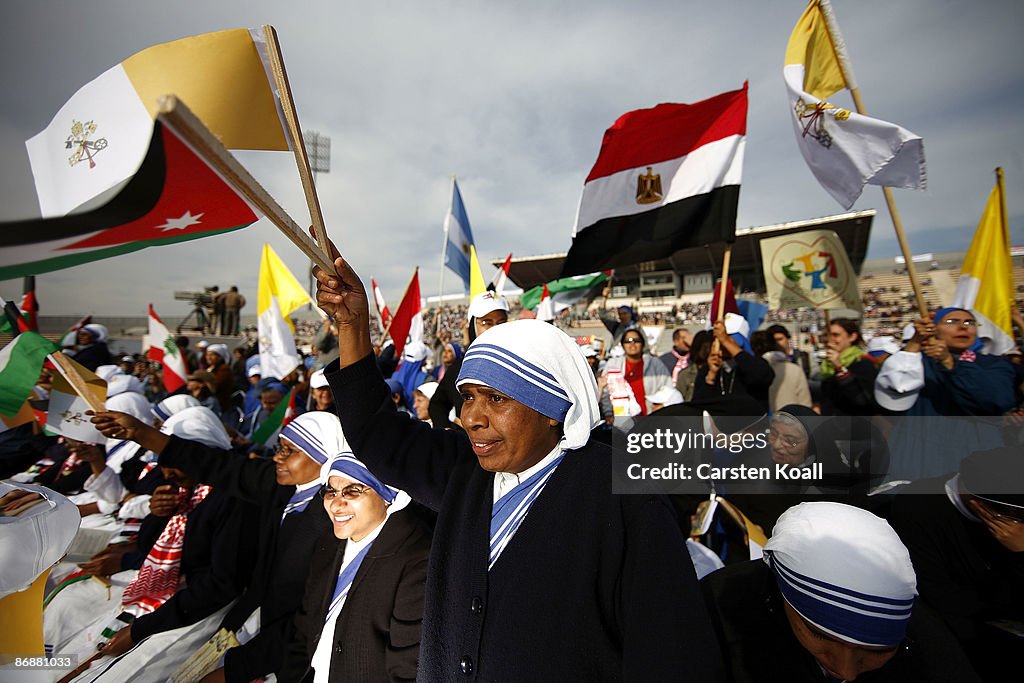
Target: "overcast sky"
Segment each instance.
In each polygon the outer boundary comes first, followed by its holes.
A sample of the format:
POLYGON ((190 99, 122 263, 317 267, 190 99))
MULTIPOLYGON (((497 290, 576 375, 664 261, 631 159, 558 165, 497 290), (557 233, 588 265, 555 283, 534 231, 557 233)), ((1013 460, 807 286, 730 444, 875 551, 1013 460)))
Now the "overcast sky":
MULTIPOLYGON (((8 2, 0 35, 0 147, 3 151, 0 220, 39 216, 24 141, 42 129, 74 91, 116 63, 151 45, 215 30, 273 24, 279 33, 301 124, 332 139, 331 171, 317 180, 329 233, 366 281, 375 276, 389 301, 397 301, 417 264, 424 296, 438 293, 443 220, 453 173, 458 178, 480 257, 489 259, 567 251, 582 182, 596 158, 603 132, 621 113, 663 102, 694 102, 750 82, 748 130, 738 227, 755 226, 843 213, 843 209, 816 183, 798 152, 789 120, 782 71, 784 45, 805 4, 802 0, 688 2, 684 0, 516 2, 320 2, 111 0, 100 2, 8 2)), ((929 190, 895 192, 913 252, 966 250, 993 183, 995 166, 1005 169, 1012 244, 1024 244, 1024 3, 1011 0, 833 0, 869 113, 910 129, 925 139, 929 190)), ((172 300, 172 291, 237 284, 252 302, 242 313, 253 315, 261 244, 268 241, 302 281, 308 262, 264 219, 247 230, 170 247, 160 247, 38 277, 43 314, 144 315, 149 301, 167 317, 186 314, 186 304, 172 300)), ((300 225, 310 220, 290 153, 241 152, 236 154, 300 225)), ((878 208, 868 257, 894 255, 897 249, 880 189, 868 187, 854 209, 878 208)), ((0 292, 7 299, 20 297, 21 281, 5 281, 0 292)), ((445 272, 445 291, 460 291, 456 274, 445 272)), ((853 106, 845 93, 834 98, 839 105, 853 106)))

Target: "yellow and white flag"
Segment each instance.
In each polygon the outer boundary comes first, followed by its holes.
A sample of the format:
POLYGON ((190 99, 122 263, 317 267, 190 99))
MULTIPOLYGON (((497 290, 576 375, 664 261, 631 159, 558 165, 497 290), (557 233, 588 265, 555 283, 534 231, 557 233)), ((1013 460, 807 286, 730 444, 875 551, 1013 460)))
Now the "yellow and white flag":
POLYGON ((263 377, 275 377, 282 379, 299 365, 300 361, 295 347, 294 330, 289 315, 303 305, 311 302, 310 296, 269 245, 265 243, 261 259, 257 298, 258 318, 258 333, 260 364, 263 377))
MULTIPOLYGON (((786 49, 784 75, 789 97, 790 113, 800 150, 813 174, 830 195, 848 210, 853 206, 866 184, 924 190, 926 182, 923 142, 920 137, 897 125, 849 111, 826 101, 842 88, 857 87, 845 77, 839 61, 845 61, 845 48, 834 22, 828 0, 811 0, 792 33, 786 49), (833 21, 833 32, 828 30, 827 21, 833 21)), ((846 76, 852 79, 851 70, 847 69, 846 76)))
POLYGON ((825 309, 846 309, 861 312, 862 306, 857 285, 857 277, 844 246, 836 233, 829 230, 811 230, 760 240, 762 262, 770 308, 811 307, 825 309))
POLYGON ((287 150, 290 146, 279 113, 279 97, 269 77, 269 55, 261 30, 233 29, 186 38, 148 48, 116 65, 79 89, 62 107, 46 128, 26 143, 43 217, 59 216, 100 203, 135 173, 148 151, 159 96, 175 93, 229 149, 287 150))
POLYGON ((1013 274, 1008 232, 1007 216, 1002 188, 1002 170, 997 168, 997 183, 990 194, 986 207, 962 266, 952 305, 972 310, 979 324, 978 337, 984 340, 983 352, 998 355, 1005 354, 1015 347, 1012 331, 1011 312, 1014 301, 1013 274))

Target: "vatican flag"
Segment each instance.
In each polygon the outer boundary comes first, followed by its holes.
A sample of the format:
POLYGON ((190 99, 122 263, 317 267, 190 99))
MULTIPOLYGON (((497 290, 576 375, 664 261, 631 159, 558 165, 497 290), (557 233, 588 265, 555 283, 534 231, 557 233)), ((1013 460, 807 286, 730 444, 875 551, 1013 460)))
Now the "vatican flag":
POLYGON ((294 341, 294 329, 288 316, 304 304, 312 302, 310 296, 269 245, 265 243, 261 261, 257 296, 259 353, 262 376, 282 379, 300 364, 294 341))

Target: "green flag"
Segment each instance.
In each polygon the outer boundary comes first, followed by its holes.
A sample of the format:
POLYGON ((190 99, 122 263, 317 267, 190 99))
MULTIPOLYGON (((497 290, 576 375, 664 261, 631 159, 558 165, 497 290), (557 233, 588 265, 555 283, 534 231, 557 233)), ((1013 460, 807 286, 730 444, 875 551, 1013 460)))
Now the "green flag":
POLYGON ((47 355, 59 349, 54 344, 35 332, 26 331, 16 337, 0 351, 0 415, 13 416, 19 411, 31 392, 39 377, 42 367, 47 355))
MULTIPOLYGON (((607 274, 599 272, 587 275, 583 275, 558 279, 546 284, 554 303, 563 308, 568 307, 585 297, 591 289, 599 285, 603 285, 608 279, 607 274)), ((532 310, 537 307, 542 297, 543 285, 529 289, 521 295, 520 301, 523 308, 532 310)))
POLYGON ((288 392, 278 405, 254 432, 251 438, 252 442, 262 445, 278 432, 284 426, 285 420, 294 417, 295 410, 294 401, 294 388, 288 392))

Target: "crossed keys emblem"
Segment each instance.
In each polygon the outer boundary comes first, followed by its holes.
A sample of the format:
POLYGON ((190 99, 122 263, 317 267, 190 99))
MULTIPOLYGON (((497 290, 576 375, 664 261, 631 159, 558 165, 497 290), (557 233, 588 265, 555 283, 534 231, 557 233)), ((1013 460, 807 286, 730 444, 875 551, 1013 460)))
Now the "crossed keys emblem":
POLYGON ((848 119, 851 113, 847 110, 841 109, 827 102, 822 102, 812 105, 804 102, 802 98, 798 98, 794 106, 794 112, 798 120, 802 122, 802 137, 810 136, 826 148, 831 148, 834 139, 824 127, 825 111, 835 110, 834 117, 838 122, 848 119))
POLYGON ((95 132, 97 127, 94 121, 81 122, 73 119, 71 132, 66 141, 66 149, 74 149, 73 153, 69 158, 69 164, 73 167, 84 159, 88 160, 89 168, 94 168, 96 164, 94 156, 108 146, 107 138, 100 138, 93 141, 87 138, 95 132))

